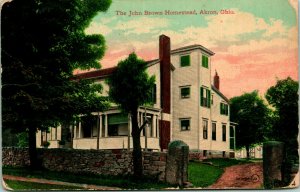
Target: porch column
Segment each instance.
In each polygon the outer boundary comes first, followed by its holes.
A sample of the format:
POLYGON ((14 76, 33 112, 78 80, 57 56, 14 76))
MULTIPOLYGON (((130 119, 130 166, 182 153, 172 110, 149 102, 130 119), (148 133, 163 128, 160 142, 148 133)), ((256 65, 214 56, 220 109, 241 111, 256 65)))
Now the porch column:
POLYGON ((105 137, 108 137, 108 116, 109 115, 105 114, 105 137))
MULTIPOLYGON (((139 116, 140 120, 140 125, 138 126, 142 126, 144 122, 143 119, 143 112, 140 112, 139 116)), ((143 129, 140 134, 140 136, 144 136, 143 133, 143 129)))
POLYGON ((147 132, 149 128, 148 123, 147 123, 144 128, 145 132, 145 151, 147 151, 147 144, 148 140, 147 142, 147 136, 148 136, 147 132))
POLYGON ((156 122, 156 129, 157 127, 156 131, 157 137, 158 139, 160 137, 159 132, 159 119, 157 115, 156 122))
POLYGON ((79 122, 79 129, 78 138, 81 138, 81 122, 79 122))
MULTIPOLYGON (((77 126, 77 122, 75 122, 74 129, 74 139, 78 138, 77 137, 77 128, 78 130, 77 126)), ((57 131, 56 132, 56 138, 57 136, 57 131)), ((57 130, 57 128, 55 129, 57 130)))
POLYGON ((156 115, 153 115, 152 122, 152 137, 155 137, 156 135, 156 115))
POLYGON ((102 115, 100 115, 99 118, 100 118, 99 120, 99 124, 100 134, 99 136, 101 139, 102 135, 103 124, 102 119, 102 115))
POLYGON ((97 121, 97 150, 99 150, 99 146, 100 132, 100 116, 98 112, 97 121))
POLYGON ((128 114, 128 152, 130 149, 130 138, 132 127, 131 120, 131 116, 132 115, 128 114))

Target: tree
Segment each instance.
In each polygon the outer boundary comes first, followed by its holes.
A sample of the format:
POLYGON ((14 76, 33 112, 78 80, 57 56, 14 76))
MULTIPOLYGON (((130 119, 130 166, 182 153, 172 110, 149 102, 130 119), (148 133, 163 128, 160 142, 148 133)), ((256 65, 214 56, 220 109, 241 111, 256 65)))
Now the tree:
POLYGON ((298 135, 298 125, 299 121, 298 116, 298 89, 299 85, 297 81, 295 81, 289 77, 282 80, 278 80, 276 84, 268 89, 266 94, 266 98, 270 104, 275 108, 275 116, 277 117, 272 130, 273 130, 272 135, 274 139, 284 142, 287 154, 287 159, 296 163, 300 162, 299 161, 298 150, 298 143, 297 139, 298 135))
POLYGON ((138 59, 135 53, 131 53, 128 58, 118 63, 117 69, 112 76, 108 79, 108 83, 110 87, 109 95, 115 103, 119 104, 121 109, 126 112, 131 114, 132 126, 133 150, 133 156, 134 176, 139 179, 143 174, 142 160, 142 156, 140 140, 140 134, 145 126, 146 121, 142 126, 138 127, 138 107, 151 101, 151 91, 155 81, 155 77, 153 76, 149 77, 146 71, 147 65, 145 61, 138 59))
POLYGON ((230 120, 234 122, 238 123, 236 135, 236 143, 238 148, 245 147, 247 152, 247 158, 251 157, 250 156, 250 152, 249 150, 251 145, 264 141, 264 132, 269 129, 270 123, 270 110, 264 102, 262 98, 260 98, 257 91, 254 91, 250 93, 246 93, 240 96, 230 99, 231 106, 230 111, 230 120))
POLYGON ((59 123, 72 121, 77 114, 84 113, 88 113, 92 110, 100 110, 107 106, 103 104, 104 98, 98 97, 96 91, 100 92, 102 88, 96 85, 91 85, 91 81, 85 80, 75 80, 73 76, 74 69, 79 68, 83 69, 96 68, 100 67, 99 60, 103 57, 105 49, 105 42, 102 35, 86 35, 84 31, 91 21, 91 20, 98 12, 107 10, 112 0, 74 0, 70 1, 60 0, 51 1, 45 0, 14 0, 4 4, 2 8, 2 14, 1 21, 2 29, 1 34, 2 76, 2 99, 3 111, 2 113, 3 129, 12 129, 16 132, 20 132, 28 130, 30 162, 33 169, 37 166, 36 151, 36 133, 37 129, 46 129, 50 126, 57 126, 59 123))

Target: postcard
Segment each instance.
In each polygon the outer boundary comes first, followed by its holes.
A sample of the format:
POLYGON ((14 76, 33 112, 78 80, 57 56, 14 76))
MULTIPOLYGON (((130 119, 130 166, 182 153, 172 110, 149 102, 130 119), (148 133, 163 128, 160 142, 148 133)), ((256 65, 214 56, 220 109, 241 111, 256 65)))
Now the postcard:
POLYGON ((238 189, 290 189, 299 187, 298 125, 299 121, 298 108, 298 0, 185 0, 115 0, 33 1, 10 0, 2 2, 1 22, 2 130, 2 186, 7 190, 35 189, 80 190, 165 190, 238 189))

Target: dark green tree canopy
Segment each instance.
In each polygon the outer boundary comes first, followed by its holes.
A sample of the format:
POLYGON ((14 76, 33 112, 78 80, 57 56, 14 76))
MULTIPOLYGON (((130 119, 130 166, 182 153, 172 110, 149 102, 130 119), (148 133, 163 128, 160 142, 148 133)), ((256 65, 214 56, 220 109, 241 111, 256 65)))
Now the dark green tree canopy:
POLYGON ((135 110, 140 106, 147 103, 151 102, 151 92, 154 85, 155 80, 155 76, 148 77, 150 76, 146 73, 147 64, 144 60, 138 59, 136 53, 131 53, 128 58, 124 60, 119 62, 117 69, 112 76, 108 81, 110 87, 109 94, 112 99, 115 103, 119 104, 124 111, 130 113, 135 110))
POLYGON ((262 98, 260 98, 257 91, 252 91, 254 92, 244 94, 240 96, 232 98, 230 101, 231 105, 230 110, 230 120, 234 122, 238 123, 236 138, 237 148, 243 147, 250 148, 248 147, 254 144, 264 141, 264 133, 266 129, 270 126, 270 110, 264 102, 262 98))
POLYGON ((146 71, 147 67, 147 63, 140 59, 138 59, 136 53, 131 53, 128 58, 124 60, 119 62, 116 70, 112 76, 108 80, 109 88, 110 86, 109 94, 113 101, 118 104, 123 111, 131 114, 132 127, 133 149, 133 158, 134 176, 139 180, 143 175, 143 171, 142 156, 140 140, 140 134, 145 126, 146 120, 144 124, 139 128, 137 114, 138 116, 138 107, 147 103, 151 103, 151 95, 155 80, 155 76, 149 77, 146 71))
POLYGON ((3 126, 8 127, 27 128, 29 125, 41 128, 43 127, 54 126, 58 122, 71 119, 74 114, 83 113, 94 108, 102 108, 101 100, 96 102, 96 91, 101 91, 100 87, 91 85, 91 82, 83 80, 73 81, 73 72, 75 68, 87 69, 100 67, 99 60, 103 57, 105 49, 105 42, 102 35, 86 35, 84 31, 91 21, 91 20, 98 12, 107 10, 112 0, 71 0, 73 1, 59 0, 50 1, 46 0, 14 0, 3 5, 2 9, 1 26, 2 82, 3 126))
POLYGON ((276 84, 268 89, 266 94, 266 98, 271 105, 275 108, 274 116, 276 117, 275 121, 273 125, 272 133, 272 137, 277 140, 284 141, 287 153, 289 159, 292 159, 299 163, 298 148, 298 125, 299 121, 298 106, 298 99, 299 97, 298 92, 299 86, 298 82, 289 77, 282 80, 278 80, 276 84))

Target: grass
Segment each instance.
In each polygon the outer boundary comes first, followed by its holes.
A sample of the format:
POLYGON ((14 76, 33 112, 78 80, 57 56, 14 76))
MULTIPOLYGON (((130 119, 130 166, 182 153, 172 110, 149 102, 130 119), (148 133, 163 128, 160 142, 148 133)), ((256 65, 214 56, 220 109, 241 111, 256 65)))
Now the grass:
POLYGON ((3 174, 19 176, 31 178, 41 178, 45 179, 61 181, 74 183, 89 184, 105 186, 117 187, 127 189, 162 189, 171 186, 163 182, 159 182, 152 178, 145 178, 137 180, 129 176, 105 176, 101 175, 87 174, 83 173, 79 174, 63 172, 50 171, 45 169, 41 170, 37 170, 33 171, 27 168, 3 167, 3 174))
POLYGON ((216 158, 214 159, 206 159, 202 161, 205 162, 210 162, 215 166, 222 168, 228 167, 230 166, 243 164, 250 163, 253 161, 246 159, 236 159, 220 158, 216 158))
POLYGON ((15 190, 21 190, 38 189, 47 189, 66 190, 79 189, 83 189, 85 188, 72 186, 60 185, 44 184, 32 182, 17 181, 11 180, 5 180, 5 182, 8 186, 9 187, 15 190))
POLYGON ((206 187, 215 183, 217 179, 221 176, 224 171, 220 168, 215 166, 210 165, 201 163, 202 162, 190 162, 189 165, 188 169, 189 181, 196 187, 206 187))
POLYGON ((202 161, 204 162, 190 162, 188 167, 189 181, 196 187, 206 187, 211 185, 217 181, 223 173, 225 168, 231 166, 254 162, 252 160, 244 159, 231 159, 221 158, 217 158, 215 159, 207 159, 202 161))

